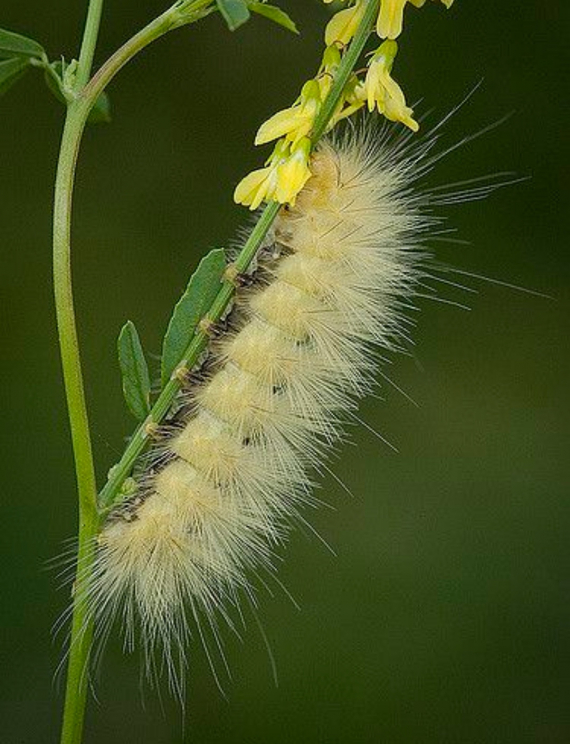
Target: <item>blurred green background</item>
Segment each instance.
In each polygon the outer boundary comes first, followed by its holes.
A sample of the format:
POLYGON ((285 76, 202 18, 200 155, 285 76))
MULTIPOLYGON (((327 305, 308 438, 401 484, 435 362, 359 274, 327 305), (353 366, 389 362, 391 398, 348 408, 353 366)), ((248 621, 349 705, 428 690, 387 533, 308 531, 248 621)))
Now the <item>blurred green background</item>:
MULTIPOLYGON (((221 697, 197 643, 191 667, 186 715, 168 698, 140 686, 138 655, 123 657, 118 639, 111 643, 96 681, 84 740, 89 744, 339 743, 556 744, 570 741, 569 511, 566 466, 568 402, 568 163, 566 50, 570 24, 565 3, 458 0, 448 13, 438 4, 410 10, 395 73, 410 100, 443 114, 483 77, 483 87, 445 129, 450 143, 513 111, 511 121, 443 161, 431 178, 434 184, 509 169, 532 178, 483 202, 446 208, 449 222, 470 245, 433 244, 438 257, 460 268, 546 293, 550 300, 476 280, 464 280, 479 293, 467 295, 442 286, 441 296, 470 304, 470 312, 424 300, 412 356, 396 359, 389 373, 420 405, 417 409, 391 387, 363 406, 363 416, 400 448, 396 455, 363 430, 353 432, 356 446, 345 446, 333 469, 356 496, 352 500, 330 476, 319 494, 336 508, 311 515, 312 523, 339 554, 334 558, 317 540, 294 535, 280 577, 302 607, 299 612, 283 592, 261 596, 259 613, 276 661, 280 685, 275 686, 265 645, 251 617, 241 642, 226 632, 228 662, 234 677, 221 697)), ((211 246, 227 244, 248 215, 230 199, 235 183, 264 156, 251 145, 256 126, 272 112, 289 104, 318 62, 321 30, 329 12, 318 0, 282 0, 303 31, 297 38, 258 18, 232 36, 216 16, 153 45, 112 83, 113 123, 88 130, 80 158, 74 229, 74 275, 87 387, 100 479, 116 459, 133 424, 123 406, 115 354, 115 338, 126 317, 136 321, 148 352, 157 354, 169 312, 200 256, 211 246)), ((3 743, 43 744, 57 740, 63 684, 54 677, 63 641, 50 638, 50 628, 68 601, 47 563, 75 532, 74 478, 56 342, 50 271, 50 226, 52 185, 63 111, 33 73, 0 101, 3 442, 1 699, 3 743)), ((3 0, 0 25, 42 40, 52 56, 76 54, 86 3, 3 0)), ((158 0, 107 2, 98 53, 99 61, 165 6, 158 0)))

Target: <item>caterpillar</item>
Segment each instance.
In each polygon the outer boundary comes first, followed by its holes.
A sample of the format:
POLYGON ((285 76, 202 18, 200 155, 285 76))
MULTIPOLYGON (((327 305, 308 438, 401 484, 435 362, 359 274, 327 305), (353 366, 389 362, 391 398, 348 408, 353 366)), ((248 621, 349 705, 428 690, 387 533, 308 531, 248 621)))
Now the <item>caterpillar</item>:
MULTIPOLYGON (((432 207, 446 198, 415 186, 439 156, 432 155, 437 136, 431 135, 411 144, 410 135, 394 134, 394 129, 372 130, 352 128, 321 143, 311 158, 313 175, 293 205, 282 209, 247 281, 243 281, 225 325, 211 342, 204 362, 188 376, 177 412, 169 419, 143 470, 136 494, 111 512, 98 539, 95 577, 90 588, 90 600, 102 628, 119 617, 132 644, 138 631, 147 654, 159 646, 171 670, 185 664, 191 619, 215 628, 219 617, 232 624, 231 613, 246 597, 255 602, 255 585, 269 571, 293 524, 303 519, 303 506, 316 503, 311 493, 314 473, 322 470, 327 453, 343 438, 343 424, 355 414, 359 399, 375 387, 380 356, 407 346, 409 321, 404 314, 422 279, 427 253, 422 241, 438 226, 432 207)), ((481 196, 488 187, 474 189, 473 198, 481 196)))

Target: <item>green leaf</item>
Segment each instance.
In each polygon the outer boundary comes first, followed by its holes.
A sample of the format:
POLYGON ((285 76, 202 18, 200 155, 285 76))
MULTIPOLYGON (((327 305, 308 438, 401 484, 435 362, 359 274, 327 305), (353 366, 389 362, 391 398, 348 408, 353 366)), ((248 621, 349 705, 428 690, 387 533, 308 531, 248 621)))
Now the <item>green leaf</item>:
POLYGON ((162 382, 163 386, 167 383, 177 366, 181 362, 185 350, 191 341, 198 323, 210 307, 220 288, 220 284, 226 265, 225 253, 223 249, 214 249, 206 257, 202 259, 196 271, 190 279, 185 291, 175 307, 164 338, 161 367, 162 367, 162 382))
POLYGON ((122 374, 122 384, 125 400, 129 409, 138 420, 144 420, 150 411, 150 382, 148 370, 138 333, 132 321, 127 321, 121 330, 117 343, 119 362, 122 374))
POLYGON ((108 123, 111 121, 111 105, 109 96, 106 92, 102 92, 96 102, 89 114, 87 121, 89 124, 108 123))
POLYGON ((0 29, 0 57, 42 58, 45 52, 42 46, 35 41, 19 34, 2 29, 0 29))
POLYGON ((245 0, 216 0, 217 5, 228 26, 228 27, 232 32, 249 20, 250 14, 247 4, 245 0))
POLYGON ((260 15, 265 17, 292 32, 298 34, 299 32, 295 23, 285 11, 278 7, 266 4, 262 2, 248 2, 248 6, 249 10, 260 15))
POLYGON ((0 96, 4 94, 24 73, 28 67, 28 60, 20 58, 14 58, 0 62, 0 96))

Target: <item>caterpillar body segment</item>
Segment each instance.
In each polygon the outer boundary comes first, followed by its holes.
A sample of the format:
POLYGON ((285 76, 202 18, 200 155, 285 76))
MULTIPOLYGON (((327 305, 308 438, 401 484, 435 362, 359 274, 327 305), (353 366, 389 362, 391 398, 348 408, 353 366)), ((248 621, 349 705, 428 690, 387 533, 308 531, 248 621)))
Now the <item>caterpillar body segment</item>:
POLYGON ((157 447, 155 465, 147 469, 130 509, 122 506, 111 513, 99 539, 95 579, 91 587, 91 601, 102 628, 120 614, 131 638, 138 631, 147 650, 158 644, 168 656, 183 655, 190 620, 206 615, 212 628, 219 613, 227 620, 244 595, 253 598, 257 579, 273 569, 274 557, 305 505, 316 503, 311 494, 313 473, 319 470, 328 449, 342 437, 342 425, 356 409, 357 401, 375 385, 378 351, 396 350, 405 345, 404 307, 412 297, 422 261, 421 237, 434 219, 422 211, 422 197, 412 189, 414 165, 424 156, 421 148, 411 155, 397 140, 349 131, 343 139, 325 141, 313 156, 313 175, 293 206, 280 212, 266 246, 260 251, 252 281, 240 282, 229 329, 211 342, 207 363, 200 373, 189 375, 180 411, 168 424, 169 435, 157 447))

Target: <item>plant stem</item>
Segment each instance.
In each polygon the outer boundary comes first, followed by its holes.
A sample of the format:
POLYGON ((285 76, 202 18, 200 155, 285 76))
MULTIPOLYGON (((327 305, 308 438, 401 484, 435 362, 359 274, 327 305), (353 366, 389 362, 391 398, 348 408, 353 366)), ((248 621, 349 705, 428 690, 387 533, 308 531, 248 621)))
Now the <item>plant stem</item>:
POLYGON ((80 52, 76 77, 76 85, 78 90, 82 89, 89 79, 91 72, 102 12, 103 0, 90 0, 88 8, 88 12, 80 52))
MULTIPOLYGON (((95 551, 95 538, 99 529, 100 517, 97 508, 97 491, 73 299, 71 267, 71 221, 73 190, 79 147, 87 118, 100 93, 124 64, 142 49, 161 35, 181 24, 176 5, 152 22, 128 42, 104 65, 88 85, 101 16, 103 0, 90 0, 76 79, 77 98, 69 103, 62 137, 55 184, 53 230, 53 270, 55 303, 60 351, 74 456, 79 505, 78 550, 76 575, 74 584, 72 625, 68 655, 66 690, 61 739, 61 744, 81 744, 88 687, 88 662, 94 627, 88 604, 88 591, 95 551)), ((186 4, 187 8, 200 10, 205 4, 204 0, 186 4)))
MULTIPOLYGON (((176 6, 172 6, 142 29, 118 49, 102 66, 93 76, 80 93, 80 97, 89 100, 92 106, 109 83, 122 68, 126 64, 137 54, 151 43, 179 25, 176 10, 176 6)), ((206 3, 195 1, 191 6, 202 6, 206 3)))
POLYGON ((87 616, 84 583, 99 519, 96 506, 96 484, 77 333, 72 290, 70 254, 71 204, 77 152, 84 123, 75 104, 68 109, 61 146, 56 179, 54 207, 53 254, 54 288, 60 351, 72 439, 79 499, 79 541, 76 580, 74 588, 73 621, 69 652, 66 694, 61 744, 73 744, 80 742, 87 689, 86 661, 92 633, 92 625, 87 616))
MULTIPOLYGON (((175 372, 172 377, 162 390, 149 415, 134 432, 127 447, 118 463, 110 470, 107 482, 99 495, 99 506, 105 514, 121 500, 120 490, 125 480, 129 475, 136 460, 148 443, 153 427, 164 419, 171 407, 181 387, 181 381, 175 372)), ((332 87, 315 121, 312 134, 312 145, 316 144, 325 131, 337 106, 347 81, 361 55, 373 25, 378 6, 378 0, 368 0, 366 11, 349 48, 343 58, 332 87)), ((247 271, 277 215, 281 205, 273 202, 266 206, 234 264, 236 270, 240 273, 247 271)), ((192 368, 208 344, 208 334, 202 330, 197 330, 178 365, 178 368, 192 368)), ((214 323, 222 317, 234 293, 234 285, 229 281, 224 281, 223 285, 206 315, 205 320, 214 323)))

